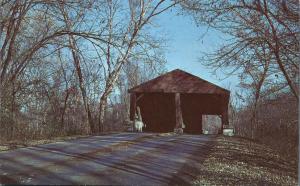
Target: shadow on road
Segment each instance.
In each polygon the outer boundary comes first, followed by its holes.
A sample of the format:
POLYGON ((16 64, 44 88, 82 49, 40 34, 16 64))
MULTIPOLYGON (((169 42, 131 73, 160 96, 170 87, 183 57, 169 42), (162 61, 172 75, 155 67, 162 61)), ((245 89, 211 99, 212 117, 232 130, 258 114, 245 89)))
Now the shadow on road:
POLYGON ((214 137, 206 137, 198 135, 165 136, 149 135, 141 135, 127 134, 127 135, 96 137, 74 140, 61 144, 50 144, 27 148, 0 154, 1 162, 5 162, 0 168, 1 177, 0 182, 7 184, 25 183, 34 184, 137 184, 171 184, 184 185, 189 184, 192 179, 195 179, 199 172, 198 166, 204 161, 214 143, 214 137))

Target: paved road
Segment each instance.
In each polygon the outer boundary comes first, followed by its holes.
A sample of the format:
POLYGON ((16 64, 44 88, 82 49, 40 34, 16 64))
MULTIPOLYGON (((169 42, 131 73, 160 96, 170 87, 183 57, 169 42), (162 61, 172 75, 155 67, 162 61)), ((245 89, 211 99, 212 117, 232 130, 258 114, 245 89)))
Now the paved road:
POLYGON ((99 184, 146 185, 172 185, 177 184, 181 185, 189 183, 199 172, 199 168, 208 154, 214 142, 214 136, 194 135, 163 136, 151 133, 122 133, 118 134, 99 136, 95 136, 62 142, 47 144, 4 152, 0 152, 0 183, 39 184, 99 184))

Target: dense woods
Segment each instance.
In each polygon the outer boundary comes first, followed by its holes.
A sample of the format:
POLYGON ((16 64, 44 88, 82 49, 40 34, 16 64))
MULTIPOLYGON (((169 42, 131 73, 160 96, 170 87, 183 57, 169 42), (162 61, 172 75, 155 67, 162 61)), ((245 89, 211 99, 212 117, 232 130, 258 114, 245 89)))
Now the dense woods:
POLYGON ((109 120, 122 121, 126 119, 128 107, 127 88, 154 76, 163 72, 165 60, 161 50, 163 38, 151 35, 151 23, 153 18, 173 6, 175 2, 158 1, 154 2, 134 1, 79 1, 50 1, 22 0, 9 1, 1 0, 0 31, 0 85, 1 95, 0 103, 1 139, 7 139, 22 138, 26 139, 59 135, 68 135, 82 133, 89 134, 111 129, 111 125, 104 125, 109 120))
POLYGON ((290 94, 277 94, 274 98, 270 99, 263 99, 258 102, 255 110, 253 110, 253 105, 249 105, 245 108, 242 109, 237 112, 235 118, 236 120, 233 122, 235 130, 238 135, 243 136, 248 138, 252 138, 260 142, 264 143, 281 152, 283 154, 295 158, 298 152, 298 135, 299 131, 298 120, 298 105, 296 99, 290 94), (253 112, 256 112, 255 118, 253 118, 253 112), (252 126, 251 120, 254 120, 254 126, 252 126))
POLYGON ((216 0, 191 0, 173 1, 159 0, 155 1, 141 0, 130 0, 126 1, 116 0, 60 0, 56 1, 40 0, 0 0, 0 141, 16 139, 24 140, 78 134, 96 134, 106 131, 123 131, 129 116, 129 100, 127 89, 165 72, 164 38, 150 31, 155 29, 154 18, 177 5, 183 13, 193 17, 196 24, 205 25, 226 34, 228 40, 214 52, 207 55, 200 61, 211 69, 224 72, 228 75, 238 75, 240 82, 239 90, 231 95, 230 114, 230 125, 234 126, 237 135, 258 140, 293 156, 297 153, 298 139, 299 65, 299 2, 295 0, 242 0, 238 1, 216 0))
POLYGON ((204 64, 216 71, 224 71, 229 75, 238 75, 240 80, 240 90, 231 96, 232 100, 231 105, 231 123, 235 128, 237 135, 247 137, 264 142, 280 150, 286 154, 292 155, 296 155, 298 143, 298 118, 299 84, 299 2, 292 0, 283 0, 279 1, 267 0, 215 1, 200 1, 185 1, 182 4, 187 13, 192 14, 197 24, 207 24, 210 28, 216 29, 226 34, 228 40, 214 52, 208 54, 202 59, 204 64))

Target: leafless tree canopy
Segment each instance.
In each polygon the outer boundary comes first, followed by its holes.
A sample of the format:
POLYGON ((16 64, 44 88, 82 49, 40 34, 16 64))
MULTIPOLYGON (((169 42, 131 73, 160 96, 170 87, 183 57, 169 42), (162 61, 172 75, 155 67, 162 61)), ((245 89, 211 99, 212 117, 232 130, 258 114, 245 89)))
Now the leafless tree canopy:
POLYGON ((247 1, 189 1, 183 4, 194 16, 196 21, 200 24, 206 24, 227 34, 228 40, 225 45, 220 47, 215 53, 208 55, 205 60, 205 64, 214 68, 228 68, 234 72, 239 72, 243 86, 256 87, 258 94, 267 95, 273 91, 277 91, 288 86, 297 99, 299 95, 298 90, 298 79, 299 69, 298 65, 299 57, 299 40, 298 35, 300 30, 298 25, 299 15, 299 10, 298 1, 280 1, 251 0, 247 1), (277 88, 271 85, 276 81, 277 88), (266 89, 261 92, 263 84, 266 89))
POLYGON ((299 100, 299 30, 299 2, 294 0, 249 0, 233 1, 213 0, 211 1, 200 0, 196 1, 184 1, 181 4, 185 12, 192 14, 197 24, 204 24, 213 29, 216 29, 226 34, 226 41, 224 45, 219 47, 215 52, 207 54, 202 61, 206 65, 215 70, 226 70, 228 74, 237 74, 240 79, 240 90, 237 94, 233 96, 234 100, 231 105, 232 117, 232 123, 235 127, 239 135, 250 137, 269 143, 273 142, 273 146, 286 146, 291 145, 293 150, 297 149, 297 144, 298 132, 294 133, 298 129, 297 107, 299 100), (286 133, 282 133, 281 126, 286 127, 286 133), (280 135, 280 142, 277 140, 280 135))
MULTIPOLYGON (((174 6, 177 2, 155 1, 86 0, 88 1, 74 0, 47 1, 39 0, 19 0, 11 1, 1 0, 0 15, 0 136, 6 139, 16 137, 33 138, 48 135, 60 135, 80 133, 96 133, 104 130, 106 121, 115 116, 120 121, 125 120, 127 115, 127 88, 163 72, 165 60, 161 49, 164 45, 162 38, 152 35, 150 31, 152 18, 174 6)), ((114 126, 106 126, 106 130, 110 129, 114 126)))
POLYGON ((298 133, 294 133, 298 126, 297 107, 299 99, 299 2, 295 0, 183 0, 177 1, 153 0, 9 0, 0 0, 0 140, 44 138, 55 135, 93 134, 109 130, 121 130, 124 121, 128 120, 129 100, 127 92, 129 88, 154 77, 164 72, 165 59, 163 51, 165 39, 153 34, 153 18, 178 4, 183 12, 194 17, 196 24, 202 24, 225 33, 227 41, 214 52, 206 54, 202 62, 212 69, 226 71, 228 75, 237 74, 240 80, 240 91, 233 95, 230 110, 231 116, 230 120, 238 135, 259 139, 265 142, 276 141, 280 135, 284 148, 290 145, 289 149, 296 149, 298 133))

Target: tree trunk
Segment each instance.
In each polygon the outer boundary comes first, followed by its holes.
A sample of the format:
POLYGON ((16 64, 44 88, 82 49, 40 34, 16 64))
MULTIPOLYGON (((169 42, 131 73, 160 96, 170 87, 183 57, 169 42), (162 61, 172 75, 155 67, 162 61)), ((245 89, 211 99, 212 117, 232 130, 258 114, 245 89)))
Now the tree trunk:
POLYGON ((101 97, 100 99, 99 108, 99 119, 98 124, 99 132, 103 132, 104 126, 105 115, 105 111, 107 107, 107 101, 108 97, 112 91, 116 81, 120 73, 121 67, 120 65, 119 68, 116 69, 109 75, 107 80, 106 81, 106 86, 104 92, 101 97))
MULTIPOLYGON (((69 46, 71 50, 74 64, 77 74, 79 82, 79 85, 81 92, 87 117, 87 125, 88 129, 87 133, 93 133, 97 132, 95 130, 94 123, 93 125, 91 114, 87 97, 85 88, 84 86, 83 77, 80 64, 80 59, 78 53, 78 48, 77 48, 75 39, 73 35, 69 35, 68 40, 69 38, 69 46)), ((64 10, 64 7, 61 7, 61 9, 64 19, 66 26, 69 31, 71 30, 71 24, 69 18, 67 14, 64 10)))
POLYGON ((107 97, 105 94, 101 96, 99 108, 99 124, 98 128, 99 132, 104 132, 104 125, 105 113, 107 106, 107 97))
POLYGON ((96 133, 95 128, 93 124, 91 115, 90 108, 87 97, 86 92, 83 81, 83 76, 81 70, 79 58, 76 52, 76 46, 74 42, 75 42, 75 40, 72 36, 68 36, 70 37, 70 44, 74 61, 74 63, 78 77, 79 81, 79 85, 81 92, 83 100, 84 106, 87 116, 87 124, 89 128, 88 131, 88 133, 96 133))
POLYGON ((65 132, 64 125, 64 118, 67 106, 68 96, 69 98, 69 93, 70 92, 66 91, 66 96, 65 96, 63 109, 61 115, 61 127, 63 134, 65 132))

